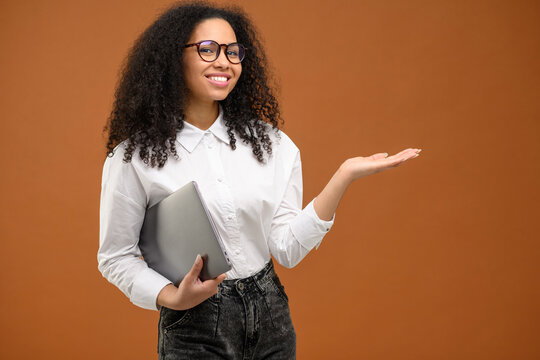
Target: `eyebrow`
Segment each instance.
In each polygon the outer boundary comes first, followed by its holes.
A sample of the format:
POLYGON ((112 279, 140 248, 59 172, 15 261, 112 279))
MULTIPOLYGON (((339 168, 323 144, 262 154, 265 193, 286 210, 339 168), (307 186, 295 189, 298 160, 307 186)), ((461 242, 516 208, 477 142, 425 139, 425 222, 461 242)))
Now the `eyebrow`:
POLYGON ((193 43, 197 43, 205 41, 214 41, 220 44, 229 44, 238 42, 238 40, 236 40, 228 42, 221 42, 217 40, 205 38, 206 39, 196 40, 198 41, 193 41, 193 43))

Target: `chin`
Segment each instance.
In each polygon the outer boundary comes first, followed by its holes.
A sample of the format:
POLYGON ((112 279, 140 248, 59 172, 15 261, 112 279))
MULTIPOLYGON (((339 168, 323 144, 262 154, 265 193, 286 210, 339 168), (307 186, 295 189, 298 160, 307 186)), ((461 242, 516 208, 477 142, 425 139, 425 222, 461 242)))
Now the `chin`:
POLYGON ((214 101, 221 101, 226 99, 230 93, 230 92, 226 91, 228 92, 218 93, 220 94, 215 94, 212 97, 214 101))

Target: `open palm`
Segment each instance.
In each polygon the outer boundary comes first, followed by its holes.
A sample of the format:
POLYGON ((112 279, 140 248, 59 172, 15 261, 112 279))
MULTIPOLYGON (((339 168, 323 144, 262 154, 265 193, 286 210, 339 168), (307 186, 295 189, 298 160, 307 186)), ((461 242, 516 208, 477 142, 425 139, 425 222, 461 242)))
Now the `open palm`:
POLYGON ((389 157, 387 153, 377 153, 367 157, 356 157, 348 159, 343 163, 342 168, 348 173, 352 180, 355 180, 359 178, 377 173, 390 168, 396 167, 408 160, 417 157, 420 151, 420 149, 409 148, 389 157))

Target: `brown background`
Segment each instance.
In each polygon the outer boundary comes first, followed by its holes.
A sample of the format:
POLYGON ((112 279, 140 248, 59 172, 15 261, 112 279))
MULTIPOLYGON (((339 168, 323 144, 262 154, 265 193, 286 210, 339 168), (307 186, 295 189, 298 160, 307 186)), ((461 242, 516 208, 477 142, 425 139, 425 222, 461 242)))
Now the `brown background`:
MULTIPOLYGON (((302 151, 304 170, 304 205, 317 195, 344 159, 386 151, 392 154, 410 146, 424 149, 422 155, 398 168, 357 181, 349 188, 337 211, 335 225, 320 247, 293 270, 277 268, 291 299, 291 309, 298 337, 298 359, 540 359, 539 207, 540 139, 540 1, 284 1, 237 1, 250 14, 265 40, 266 48, 282 89, 280 97, 286 122, 285 130, 302 151)), ((105 148, 101 130, 110 111, 118 69, 132 42, 170 2, 166 1, 2 1, 0 9, 0 37, 2 193, 1 235, 2 241, 0 359, 156 359, 158 313, 137 308, 97 271, 99 192, 105 148)))

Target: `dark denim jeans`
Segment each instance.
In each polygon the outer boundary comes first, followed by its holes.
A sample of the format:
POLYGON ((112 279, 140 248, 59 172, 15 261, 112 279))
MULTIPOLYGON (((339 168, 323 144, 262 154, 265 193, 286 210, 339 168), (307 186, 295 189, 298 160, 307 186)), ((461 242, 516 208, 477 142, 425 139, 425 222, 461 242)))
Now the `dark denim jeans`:
POLYGON ((259 273, 244 279, 226 280, 220 284, 218 293, 202 303, 188 310, 178 311, 162 307, 158 324, 158 352, 160 360, 196 359, 295 359, 296 347, 296 336, 291 319, 288 303, 288 298, 280 281, 274 270, 271 260, 259 273))

